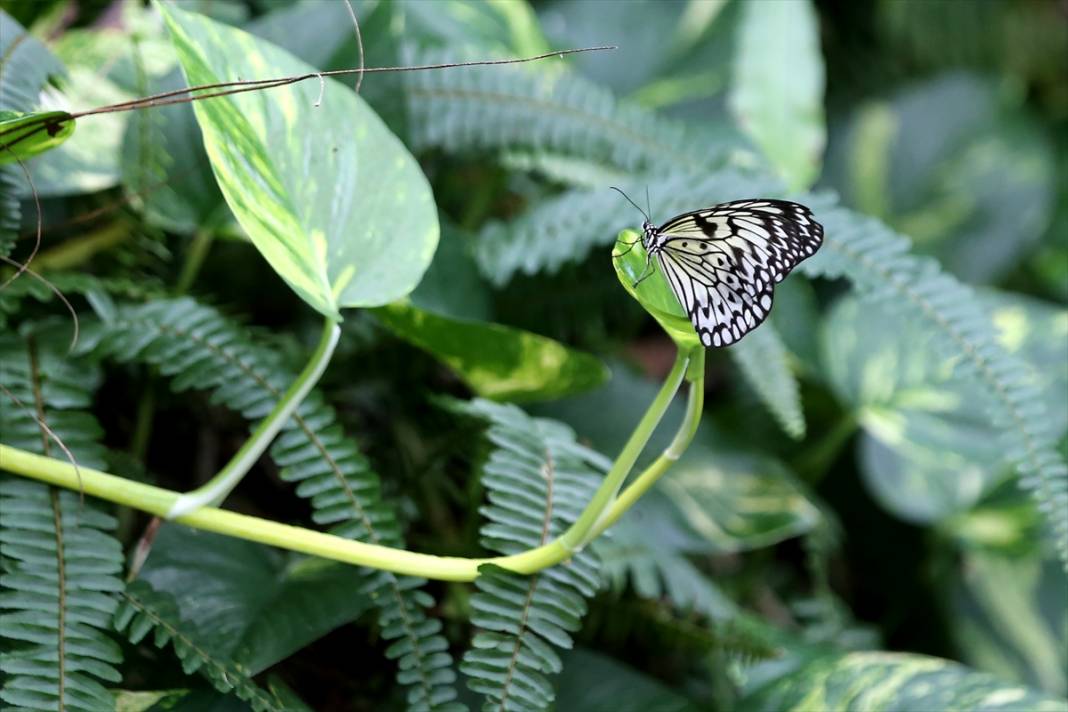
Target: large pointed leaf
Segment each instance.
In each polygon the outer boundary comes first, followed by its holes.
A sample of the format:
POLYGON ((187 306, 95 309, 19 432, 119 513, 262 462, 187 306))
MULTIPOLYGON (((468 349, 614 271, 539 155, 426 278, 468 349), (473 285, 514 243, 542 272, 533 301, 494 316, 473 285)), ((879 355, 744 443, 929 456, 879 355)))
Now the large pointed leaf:
MULTIPOLYGON (((437 216, 429 186, 414 159, 367 105, 342 83, 326 79, 293 84, 287 87, 197 102, 195 109, 213 169, 228 204, 249 237, 273 267, 307 303, 330 318, 339 319, 339 308, 353 306, 377 306, 404 296, 415 287, 431 259, 438 240, 437 216)), ((270 44, 245 33, 168 6, 161 6, 189 84, 203 84, 255 78, 271 78, 312 73, 316 70, 270 44)))

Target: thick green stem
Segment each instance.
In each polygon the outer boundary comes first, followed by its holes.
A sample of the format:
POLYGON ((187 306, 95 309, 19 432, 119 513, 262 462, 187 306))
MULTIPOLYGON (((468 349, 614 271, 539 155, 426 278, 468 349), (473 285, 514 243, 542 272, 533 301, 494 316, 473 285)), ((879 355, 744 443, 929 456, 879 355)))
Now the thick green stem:
POLYGON ((264 452, 274 438, 319 379, 327 366, 339 338, 340 329, 334 321, 326 320, 318 347, 300 376, 294 381, 277 404, 226 466, 207 483, 193 491, 180 495, 167 512, 162 515, 169 519, 175 519, 200 507, 221 503, 264 452))
MULTIPOLYGON (((515 555, 491 558, 466 558, 428 555, 356 541, 205 506, 174 514, 186 495, 0 444, 0 469, 144 511, 192 527, 342 562, 403 574, 448 581, 473 581, 478 575, 478 566, 489 563, 526 575, 539 571, 571 558, 579 543, 587 542, 590 532, 598 525, 685 376, 693 377, 693 355, 680 353, 663 387, 646 412, 596 494, 574 525, 557 540, 515 555)), ((276 409, 265 423, 279 417, 283 423, 312 384, 317 380, 337 340, 337 328, 329 323, 320 347, 300 378, 282 400, 292 404, 286 412, 276 409)), ((700 396, 692 389, 686 418, 667 453, 678 453, 688 443, 700 413, 700 396)), ((648 477, 644 473, 622 495, 631 504, 648 477)), ((263 442, 257 456, 274 435, 261 425, 253 439, 263 442)), ((605 520, 614 521, 629 504, 608 511, 605 520)), ((217 477, 206 487, 237 484, 217 477)), ((251 457, 252 448, 241 450, 251 457)))
POLYGON ((672 441, 666 450, 631 483, 620 494, 612 503, 611 507, 599 519, 588 537, 589 541, 594 539, 610 527, 676 462, 692 441, 697 429, 702 414, 704 397, 704 348, 693 351, 693 358, 687 372, 689 383, 687 406, 685 414, 672 441))
POLYGON ((561 544, 573 551, 585 544, 591 531, 612 502, 654 430, 659 423, 682 382, 691 359, 690 353, 679 348, 673 367, 656 397, 645 413, 615 461, 589 504, 579 517, 559 539, 561 544))

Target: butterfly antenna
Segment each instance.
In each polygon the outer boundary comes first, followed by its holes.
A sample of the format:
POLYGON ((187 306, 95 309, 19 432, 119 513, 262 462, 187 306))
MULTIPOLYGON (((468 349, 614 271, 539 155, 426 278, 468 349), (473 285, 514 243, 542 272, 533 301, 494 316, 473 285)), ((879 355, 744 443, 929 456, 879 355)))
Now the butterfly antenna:
POLYGON ((609 187, 619 193, 629 202, 637 209, 642 213, 645 218, 647 222, 651 222, 651 220, 648 213, 639 206, 632 200, 626 194, 626 193, 617 187, 613 186, 609 187))

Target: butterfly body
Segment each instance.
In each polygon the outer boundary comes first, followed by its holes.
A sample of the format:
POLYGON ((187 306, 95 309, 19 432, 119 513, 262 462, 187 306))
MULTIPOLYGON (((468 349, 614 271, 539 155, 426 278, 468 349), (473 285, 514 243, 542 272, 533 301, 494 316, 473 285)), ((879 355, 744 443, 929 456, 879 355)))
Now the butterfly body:
POLYGON ((734 343, 765 320, 772 304, 774 287, 799 263, 816 252, 822 243, 823 229, 807 207, 793 202, 769 199, 734 201, 680 215, 657 227, 646 218, 641 239, 649 265, 654 258, 705 346, 726 346, 734 343))

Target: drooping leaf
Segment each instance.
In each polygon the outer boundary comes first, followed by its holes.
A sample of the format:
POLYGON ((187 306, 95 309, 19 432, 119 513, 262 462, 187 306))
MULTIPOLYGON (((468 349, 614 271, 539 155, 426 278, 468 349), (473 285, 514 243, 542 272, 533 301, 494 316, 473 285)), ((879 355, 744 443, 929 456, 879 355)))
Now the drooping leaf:
MULTIPOLYGON (((223 194, 242 227, 271 265, 308 304, 330 318, 339 319, 340 307, 377 306, 404 296, 414 288, 430 261, 438 240, 437 214, 428 184, 411 155, 363 101, 338 81, 323 79, 263 92, 248 93, 197 103, 195 109, 209 155, 223 194)), ((251 78, 271 78, 314 73, 314 69, 255 37, 168 6, 162 7, 185 73, 191 85, 251 78)))
POLYGON ((594 388, 608 378, 608 371, 600 361, 591 355, 572 350, 552 339, 503 325, 441 316, 405 303, 397 303, 374 310, 378 320, 399 337, 427 351, 448 365, 478 395, 498 400, 545 400, 594 388))

